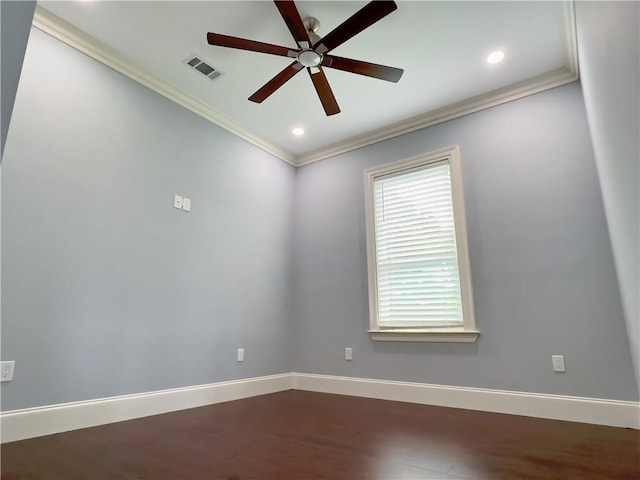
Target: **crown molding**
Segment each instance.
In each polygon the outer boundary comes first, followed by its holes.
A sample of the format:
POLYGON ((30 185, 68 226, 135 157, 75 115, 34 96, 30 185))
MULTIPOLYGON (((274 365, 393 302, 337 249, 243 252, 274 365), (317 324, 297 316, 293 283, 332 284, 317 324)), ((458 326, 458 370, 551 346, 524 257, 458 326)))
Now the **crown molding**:
POLYGON ((36 7, 32 24, 36 28, 141 84, 252 144, 266 152, 292 165, 296 165, 296 157, 286 150, 250 132, 225 115, 148 72, 135 66, 101 43, 38 5, 36 7))
POLYGON ((566 0, 561 3, 565 37, 567 66, 527 80, 443 107, 350 139, 297 157, 296 166, 302 166, 350 151, 457 118, 570 83, 579 79, 579 72, 574 0, 566 0))
POLYGON ((471 98, 449 106, 426 113, 372 132, 368 133, 311 153, 297 157, 296 166, 302 166, 402 135, 509 102, 578 80, 578 73, 571 68, 563 68, 486 94, 471 98))
POLYGON ((296 167, 305 165, 457 118, 570 83, 579 79, 574 1, 568 0, 562 3, 566 36, 567 56, 567 66, 540 76, 453 104, 352 138, 314 151, 297 156, 283 148, 249 131, 225 115, 146 71, 135 66, 98 41, 39 6, 35 10, 33 26, 81 52, 171 100, 272 155, 296 167))
POLYGON ((566 51, 569 69, 576 77, 576 81, 579 77, 579 66, 577 40, 577 33, 575 7, 574 0, 564 0, 562 4, 563 12, 563 18, 565 29, 565 36, 567 51, 566 51))

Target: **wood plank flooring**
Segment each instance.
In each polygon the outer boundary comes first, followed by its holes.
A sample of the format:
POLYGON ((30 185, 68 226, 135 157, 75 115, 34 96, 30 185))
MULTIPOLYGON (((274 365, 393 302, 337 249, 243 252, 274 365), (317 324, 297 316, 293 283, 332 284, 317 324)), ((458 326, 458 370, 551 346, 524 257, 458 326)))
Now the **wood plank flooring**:
POLYGON ((30 479, 143 479, 280 480, 315 480, 532 479, 579 479, 640 480, 640 432, 634 430, 351 397, 299 391, 288 391, 269 395, 5 444, 1 448, 1 471, 3 480, 30 479))

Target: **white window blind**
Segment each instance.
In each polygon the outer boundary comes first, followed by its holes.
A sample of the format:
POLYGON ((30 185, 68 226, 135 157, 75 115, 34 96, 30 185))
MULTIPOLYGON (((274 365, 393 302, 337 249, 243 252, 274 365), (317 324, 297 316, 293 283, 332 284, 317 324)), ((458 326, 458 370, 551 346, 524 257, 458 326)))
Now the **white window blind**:
POLYGON ((376 178, 373 187, 378 317, 379 328, 393 329, 431 327, 463 327, 463 315, 449 161, 445 160, 401 172, 376 178))

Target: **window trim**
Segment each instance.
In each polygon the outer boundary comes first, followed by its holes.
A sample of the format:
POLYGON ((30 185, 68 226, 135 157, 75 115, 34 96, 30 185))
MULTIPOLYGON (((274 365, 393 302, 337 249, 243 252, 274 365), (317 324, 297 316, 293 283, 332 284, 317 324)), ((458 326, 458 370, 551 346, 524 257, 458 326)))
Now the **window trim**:
POLYGON ((464 204, 463 185, 458 145, 449 147, 369 169, 364 171, 368 282, 370 326, 368 331, 372 340, 385 341, 445 342, 464 343, 471 343, 476 341, 480 333, 476 328, 467 235, 466 218, 464 204), (378 178, 442 161, 448 161, 450 169, 453 208, 463 315, 463 327, 448 328, 392 329, 381 329, 378 324, 377 280, 375 234, 374 197, 373 190, 374 181, 378 178))

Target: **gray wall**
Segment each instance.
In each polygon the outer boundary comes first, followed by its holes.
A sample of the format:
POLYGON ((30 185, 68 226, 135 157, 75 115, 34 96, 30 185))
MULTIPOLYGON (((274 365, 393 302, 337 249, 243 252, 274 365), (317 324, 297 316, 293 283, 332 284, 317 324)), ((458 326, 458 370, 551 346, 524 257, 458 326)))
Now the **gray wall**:
POLYGON ((16 360, 14 382, 2 384, 2 409, 8 410, 291 371, 289 327, 290 261, 295 169, 177 105, 34 29, 29 41, 2 170, 2 360, 16 360), (191 214, 172 209, 174 192, 192 198, 191 214), (236 363, 236 347, 245 347, 245 363, 236 363))
POLYGON ((1 73, 1 114, 0 161, 4 149, 12 111, 26 47, 36 2, 32 1, 5 1, 0 1, 0 27, 1 39, 0 43, 1 73))
POLYGON ((581 75, 588 120, 593 143, 616 266, 638 386, 640 387, 640 237, 639 233, 640 211, 640 42, 640 4, 636 2, 576 2, 576 17, 581 75))
POLYGON ((34 29, 30 39, 2 167, 2 360, 16 360, 15 381, 2 384, 2 410, 7 410, 285 372, 295 371, 631 400, 638 397, 602 201, 580 86, 575 83, 304 167, 297 170, 34 29), (482 334, 478 343, 461 345, 372 342, 366 334, 368 321, 363 189, 363 169, 455 144, 461 145, 477 321, 482 334), (191 214, 170 208, 174 192, 194 199, 191 214), (566 355, 567 373, 552 374, 550 354, 566 355), (235 363, 235 348, 246 348, 246 362, 235 363), (354 362, 343 361, 345 346, 354 347, 354 362))
POLYGON ((629 400, 638 398, 601 196, 580 86, 574 83, 300 168, 297 175, 294 267, 295 371, 349 376, 629 400), (476 344, 444 344, 373 342, 368 336, 367 280, 363 180, 363 169, 458 143, 462 159, 470 253, 477 322, 481 335, 476 344), (567 373, 552 373, 551 354, 565 354, 567 373), (354 361, 344 361, 344 347, 353 346, 354 361))

